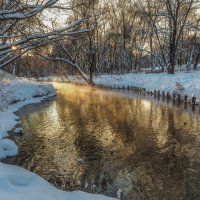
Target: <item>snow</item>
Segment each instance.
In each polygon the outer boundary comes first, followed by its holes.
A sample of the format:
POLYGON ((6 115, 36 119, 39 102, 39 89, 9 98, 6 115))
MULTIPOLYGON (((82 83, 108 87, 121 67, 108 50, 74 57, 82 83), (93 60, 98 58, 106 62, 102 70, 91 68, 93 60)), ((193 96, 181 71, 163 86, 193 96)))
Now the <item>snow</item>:
MULTIPOLYGON (((71 82, 79 84, 86 84, 85 80, 79 75, 73 76, 75 75, 71 75, 67 76, 51 76, 41 77, 37 78, 37 80, 41 81, 52 82, 71 82)), ((36 79, 32 79, 35 80, 36 80, 36 79)))
POLYGON ((87 84, 85 80, 79 75, 73 76, 72 75, 67 77, 69 82, 80 84, 82 85, 87 84))
POLYGON ((84 163, 83 159, 79 158, 78 160, 77 158, 77 163, 79 166, 84 165, 84 163))
POLYGON ((23 134, 23 129, 19 127, 15 129, 14 132, 15 134, 19 135, 23 134))
POLYGON ((178 72, 174 74, 168 74, 164 73, 156 74, 133 74, 135 73, 120 75, 102 75, 95 78, 94 81, 96 85, 112 86, 121 87, 126 86, 124 87, 131 86, 140 87, 150 91, 157 90, 173 93, 180 93, 183 99, 183 95, 186 95, 191 98, 193 94, 194 95, 195 95, 198 101, 200 101, 200 71, 196 71, 198 72, 192 72, 188 73, 182 72, 178 72), (177 88, 177 86, 178 85, 181 87, 177 88))
POLYGON ((0 199, 13 200, 28 200, 26 199, 33 200, 88 200, 114 200, 114 198, 105 197, 105 196, 97 194, 90 194, 83 192, 79 191, 73 192, 65 192, 57 189, 51 185, 39 176, 19 167, 10 165, 6 165, 2 163, 0 163, 0 199))
POLYGON ((117 199, 121 199, 123 195, 123 193, 121 189, 120 188, 117 192, 117 199))
POLYGON ((1 139, 0 146, 0 158, 4 158, 8 156, 10 157, 15 156, 18 151, 18 147, 17 146, 14 142, 9 139, 5 138, 6 139, 1 139))
POLYGON ((48 76, 46 77, 39 77, 38 80, 43 81, 50 81, 53 82, 51 81, 62 82, 69 82, 69 80, 64 76, 48 76))
MULTIPOLYGON (((0 70, 0 159, 8 157, 15 156, 18 151, 18 147, 14 142, 7 138, 8 134, 7 132, 13 129, 13 127, 19 123, 19 118, 14 114, 17 110, 25 105, 32 103, 37 103, 48 97, 55 95, 55 90, 51 84, 43 83, 42 84, 35 81, 31 81, 27 79, 22 79, 16 78, 0 70)), ((90 194, 83 192, 79 191, 71 192, 67 192, 59 190, 43 179, 37 175, 30 172, 22 168, 17 166, 4 164, 0 162, 0 199, 13 200, 36 200, 81 200, 115 200, 112 198, 97 194, 90 194)), ((16 132, 21 131, 21 128, 14 129, 16 132)))

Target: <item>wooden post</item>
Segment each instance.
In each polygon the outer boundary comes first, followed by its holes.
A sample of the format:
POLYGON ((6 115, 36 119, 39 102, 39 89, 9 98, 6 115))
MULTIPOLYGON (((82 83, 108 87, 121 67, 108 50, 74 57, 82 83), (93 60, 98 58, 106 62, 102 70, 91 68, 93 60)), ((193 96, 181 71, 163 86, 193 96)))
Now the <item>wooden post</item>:
POLYGON ((192 104, 195 105, 196 103, 196 97, 194 96, 192 96, 192 104))
POLYGON ((184 102, 188 102, 188 96, 186 94, 184 97, 184 102))
POLYGON ((165 98, 165 91, 162 91, 162 97, 165 98))
POLYGON ((128 91, 130 87, 128 85, 127 87, 128 91))
POLYGON ((173 99, 177 98, 176 97, 175 93, 173 93, 173 99))
POLYGON ((143 90, 143 95, 146 95, 146 92, 144 91, 146 91, 144 87, 143 90))
POLYGON ((158 89, 158 93, 157 91, 158 94, 158 97, 160 97, 160 91, 158 89))
POLYGON ((170 98, 170 94, 171 93, 167 92, 167 100, 171 99, 170 98))
POLYGON ((182 101, 181 100, 181 96, 182 95, 178 94, 177 99, 178 102, 182 101))
POLYGON ((123 91, 125 89, 124 85, 123 87, 123 91))

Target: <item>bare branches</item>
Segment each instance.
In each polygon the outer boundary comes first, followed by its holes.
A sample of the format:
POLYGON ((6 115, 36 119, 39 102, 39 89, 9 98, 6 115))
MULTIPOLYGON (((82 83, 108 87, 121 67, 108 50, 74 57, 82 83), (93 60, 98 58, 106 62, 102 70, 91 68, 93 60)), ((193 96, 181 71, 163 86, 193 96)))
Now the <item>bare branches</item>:
POLYGON ((42 1, 42 3, 40 4, 38 3, 34 5, 24 4, 18 5, 20 4, 19 3, 19 2, 13 3, 11 0, 7 2, 4 9, 0 11, 0 21, 15 20, 21 20, 26 19, 32 17, 36 15, 45 9, 50 7, 56 3, 58 2, 58 0, 54 0, 42 1), (19 4, 17 5, 13 7, 7 5, 17 4, 19 4), (17 6, 17 8, 15 7, 17 6))
MULTIPOLYGON (((93 28, 89 29, 81 29, 82 24, 86 22, 90 18, 79 19, 67 25, 63 28, 59 28, 52 30, 48 30, 44 25, 44 29, 38 30, 33 24, 33 29, 29 24, 33 18, 35 24, 35 17, 39 14, 45 9, 49 8, 53 8, 59 0, 39 0, 35 3, 29 4, 26 2, 21 1, 19 5, 17 1, 7 1, 7 3, 2 5, 2 9, 0 12, 0 68, 3 68, 17 58, 31 50, 38 48, 42 46, 46 46, 58 42, 63 39, 80 35, 94 30, 93 28)), ((58 7, 61 8, 61 6, 58 7)))

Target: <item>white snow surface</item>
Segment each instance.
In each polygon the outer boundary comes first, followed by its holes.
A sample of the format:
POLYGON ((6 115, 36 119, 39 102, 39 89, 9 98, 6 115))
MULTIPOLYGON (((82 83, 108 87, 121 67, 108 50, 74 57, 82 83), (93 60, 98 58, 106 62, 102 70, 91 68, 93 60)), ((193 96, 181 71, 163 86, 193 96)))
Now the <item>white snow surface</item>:
POLYGON ((140 87, 150 91, 157 90, 173 93, 181 93, 182 97, 186 95, 189 97, 196 96, 198 101, 200 101, 200 71, 196 71, 198 72, 192 72, 188 73, 184 72, 177 72, 174 74, 158 73, 160 74, 137 74, 133 73, 121 75, 102 75, 95 78, 94 81, 97 85, 114 86, 118 87, 119 86, 121 87, 126 86, 124 87, 131 86, 140 87), (177 86, 177 85, 181 85, 180 92, 178 87, 177 86))
POLYGON ((16 134, 21 135, 23 133, 23 129, 19 127, 15 129, 14 132, 16 134))
MULTIPOLYGON (((33 103, 37 103, 48 97, 56 95, 55 90, 51 84, 43 83, 42 84, 34 81, 23 79, 16 78, 0 70, 0 159, 6 158, 8 156, 14 156, 18 153, 18 148, 16 144, 12 141, 6 137, 8 136, 7 132, 13 129, 14 126, 19 123, 18 117, 14 114, 17 110, 25 105, 33 103)), ((43 179, 37 175, 30 172, 22 168, 17 166, 4 164, 0 162, 0 200, 41 200, 111 200, 115 198, 112 198, 97 194, 90 194, 83 192, 79 191, 71 192, 67 192, 59 190, 43 179)))
POLYGON ((64 76, 47 76, 45 77, 39 77, 38 80, 43 81, 49 81, 64 82, 69 82, 69 80, 64 76))
MULTIPOLYGON (((67 76, 53 76, 39 77, 37 80, 41 81, 54 82, 71 82, 79 84, 86 84, 86 81, 83 79, 82 78, 80 75, 69 75, 67 76)), ((37 79, 33 79, 35 80, 37 79)))
POLYGON ((0 163, 0 199, 11 200, 67 200, 114 200, 114 198, 110 198, 102 195, 93 194, 89 194, 84 192, 79 191, 73 192, 65 192, 57 189, 40 177, 26 170, 16 166, 10 165, 6 165, 2 163, 0 163))

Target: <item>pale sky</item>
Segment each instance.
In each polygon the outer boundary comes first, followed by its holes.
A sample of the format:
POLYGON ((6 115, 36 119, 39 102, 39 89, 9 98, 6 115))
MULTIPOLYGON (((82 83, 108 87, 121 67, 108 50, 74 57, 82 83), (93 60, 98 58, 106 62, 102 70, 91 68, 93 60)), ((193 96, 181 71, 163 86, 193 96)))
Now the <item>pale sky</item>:
MULTIPOLYGON (((44 18, 44 23, 49 26, 51 27, 52 24, 51 23, 52 21, 58 24, 60 24, 61 27, 65 25, 65 21, 67 18, 69 14, 70 10, 54 9, 47 9, 49 10, 44 10, 43 14, 44 18)), ((67 0, 59 0, 59 2, 55 5, 59 5, 69 8, 69 2, 68 4, 67 0)))

